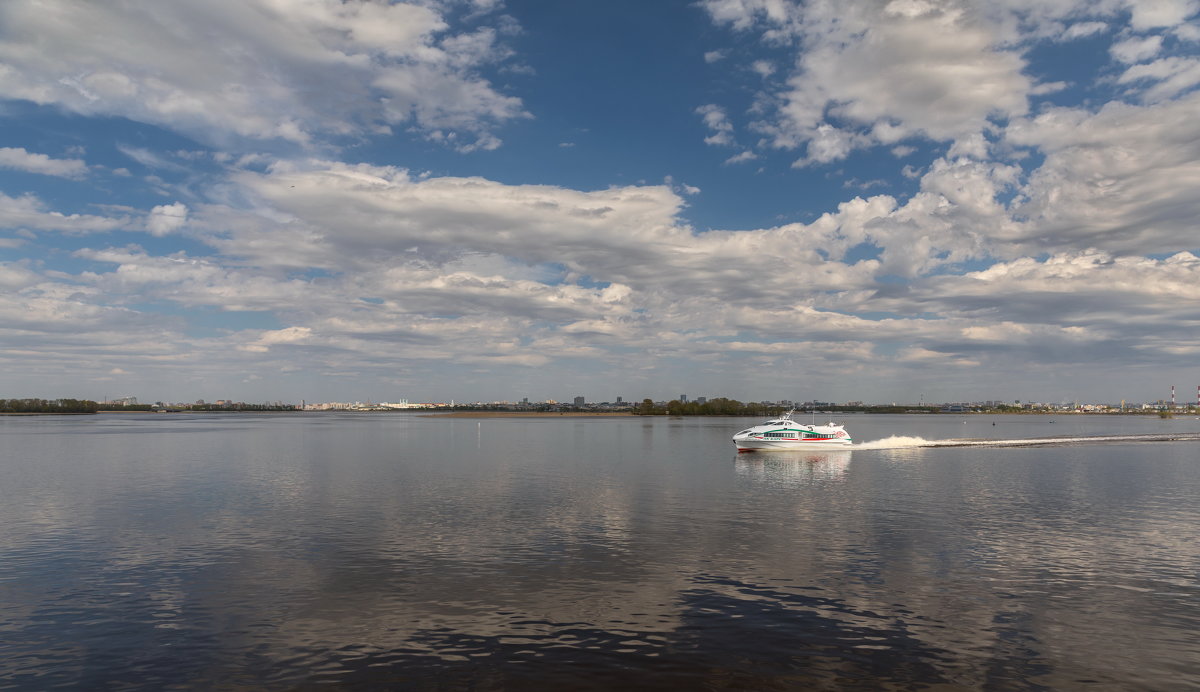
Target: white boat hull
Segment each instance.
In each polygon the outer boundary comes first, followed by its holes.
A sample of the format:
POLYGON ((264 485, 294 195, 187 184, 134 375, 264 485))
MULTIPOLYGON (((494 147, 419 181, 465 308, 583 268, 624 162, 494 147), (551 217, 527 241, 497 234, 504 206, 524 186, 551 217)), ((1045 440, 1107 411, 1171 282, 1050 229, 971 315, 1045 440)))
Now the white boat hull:
POLYGON ((842 449, 852 446, 852 441, 848 439, 842 440, 788 440, 734 439, 739 451, 774 450, 842 449))

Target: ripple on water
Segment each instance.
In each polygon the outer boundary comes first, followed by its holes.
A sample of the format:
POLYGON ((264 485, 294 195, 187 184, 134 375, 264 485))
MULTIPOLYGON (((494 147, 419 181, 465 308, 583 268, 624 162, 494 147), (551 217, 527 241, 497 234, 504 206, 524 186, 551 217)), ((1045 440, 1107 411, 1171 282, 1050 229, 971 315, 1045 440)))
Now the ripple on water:
POLYGON ((1163 689, 1199 685, 1197 559, 1200 525, 1195 458, 1182 443, 883 449, 803 457, 731 454, 725 429, 654 421, 557 427, 548 423, 496 429, 462 447, 449 435, 436 450, 381 418, 355 418, 345 426, 259 423, 120 434, 6 437, 17 455, 0 459, 0 688, 307 688, 591 688, 1076 688, 1086 679, 1101 687, 1163 689))

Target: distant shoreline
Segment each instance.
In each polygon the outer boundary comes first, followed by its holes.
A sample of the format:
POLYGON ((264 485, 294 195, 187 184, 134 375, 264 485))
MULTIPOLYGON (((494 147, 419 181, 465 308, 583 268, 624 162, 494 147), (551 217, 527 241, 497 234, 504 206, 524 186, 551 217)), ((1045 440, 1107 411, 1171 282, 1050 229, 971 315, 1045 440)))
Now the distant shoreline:
POLYGON ((480 418, 519 417, 537 418, 580 417, 646 417, 626 412, 564 412, 542 411, 451 411, 449 412, 436 412, 420 414, 426 416, 437 417, 480 418))
POLYGON ((95 412, 0 412, 0 416, 31 416, 54 415, 71 415, 75 416, 84 415, 95 415, 95 412))
MULTIPOLYGON (((41 416, 64 415, 80 416, 112 414, 124 415, 133 414, 306 414, 343 413, 379 414, 398 413, 428 417, 481 418, 705 418, 717 417, 738 418, 756 417, 755 414, 694 414, 672 415, 663 413, 643 414, 629 412, 573 411, 538 411, 470 410, 445 411, 429 410, 358 411, 332 410, 326 411, 278 410, 170 410, 103 410, 92 412, 0 412, 0 416, 41 416)), ((975 411, 953 412, 931 411, 836 411, 818 412, 819 416, 874 415, 896 415, 917 414, 941 416, 1109 416, 1155 416, 1159 411, 1133 411, 1082 412, 1068 411, 975 411)), ((1197 414, 1189 411, 1178 411, 1164 418, 1185 417, 1197 414)), ((758 417, 769 415, 761 413, 758 417)))

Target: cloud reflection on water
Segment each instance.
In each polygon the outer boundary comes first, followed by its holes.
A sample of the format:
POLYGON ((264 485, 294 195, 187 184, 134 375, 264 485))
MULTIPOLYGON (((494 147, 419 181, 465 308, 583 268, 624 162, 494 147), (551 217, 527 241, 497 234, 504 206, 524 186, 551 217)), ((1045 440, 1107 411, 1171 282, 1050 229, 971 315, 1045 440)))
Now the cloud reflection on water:
POLYGON ((655 686, 728 679, 748 688, 852 681, 865 685, 1068 686, 1085 676, 1111 685, 1179 681, 1179 665, 1197 661, 1185 638, 1200 625, 1194 579, 1200 516, 1188 500, 1200 486, 1186 448, 1168 445, 1076 447, 729 454, 727 423, 663 421, 544 422, 470 423, 345 419, 339 426, 282 421, 194 434, 147 429, 127 435, 10 436, 0 507, 0 628, 18 650, 0 665, 0 682, 30 681, 97 686, 222 683, 280 687, 313 684, 428 686, 440 681, 542 686, 655 686))

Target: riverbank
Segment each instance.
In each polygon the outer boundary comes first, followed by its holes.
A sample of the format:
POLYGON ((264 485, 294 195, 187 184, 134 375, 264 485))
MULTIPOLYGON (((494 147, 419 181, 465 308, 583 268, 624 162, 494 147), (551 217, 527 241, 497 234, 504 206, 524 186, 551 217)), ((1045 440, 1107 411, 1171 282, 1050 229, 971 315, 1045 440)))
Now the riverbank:
POLYGON ((583 418, 636 417, 636 414, 625 412, 584 412, 522 411, 452 411, 421 414, 432 417, 478 418, 551 418, 566 417, 583 418))
POLYGON ((75 416, 82 415, 95 415, 96 412, 0 412, 0 416, 38 416, 61 415, 71 415, 75 416))

